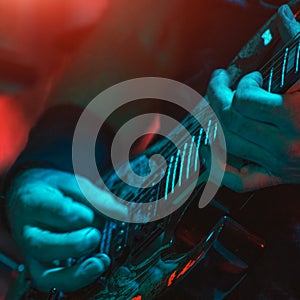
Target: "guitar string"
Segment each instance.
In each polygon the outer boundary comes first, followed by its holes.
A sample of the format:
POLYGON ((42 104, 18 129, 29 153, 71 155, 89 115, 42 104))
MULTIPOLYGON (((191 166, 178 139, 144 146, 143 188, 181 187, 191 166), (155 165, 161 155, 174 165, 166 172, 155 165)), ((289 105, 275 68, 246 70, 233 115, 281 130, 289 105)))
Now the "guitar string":
MULTIPOLYGON (((282 70, 281 65, 282 63, 276 67, 274 68, 274 65, 268 65, 269 69, 264 72, 261 72, 261 69, 259 70, 262 75, 263 79, 263 83, 265 84, 267 80, 270 76, 270 72, 272 72, 272 77, 276 77, 275 78, 272 82, 273 88, 275 85, 275 88, 279 88, 279 90, 275 92, 278 93, 279 93, 281 88, 285 85, 282 85, 281 82, 282 70), (277 76, 280 75, 280 78, 277 76), (272 70, 273 68, 273 71, 270 70, 272 70)), ((288 57, 289 61, 291 58, 291 60, 296 61, 297 53, 296 53, 289 56, 288 57)), ((288 76, 292 76, 297 74, 299 72, 293 72, 289 71, 286 73, 284 73, 288 76)), ((282 59, 283 57, 279 58, 282 59)), ((272 92, 272 91, 273 90, 269 91, 272 92)))
MULTIPOLYGON (((140 190, 143 191, 135 198, 139 199, 137 198, 143 198, 147 196, 152 193, 151 189, 146 189, 146 190, 141 188, 140 190)), ((164 156, 169 157, 173 155, 175 155, 173 154, 177 151, 175 148, 174 152, 175 151, 174 153, 172 152, 173 148, 169 153, 165 153, 164 156)), ((159 171, 160 173, 160 167, 162 167, 165 165, 161 164, 158 168, 157 173, 156 173, 152 176, 156 176, 159 171)), ((181 148, 184 143, 186 139, 185 138, 184 136, 182 139, 182 143, 181 148)), ((195 126, 196 130, 197 130, 197 128, 199 127, 195 126)), ((154 179, 153 182, 155 182, 154 179)), ((202 140, 204 139, 203 137, 202 140)), ((167 142, 166 144, 168 144, 167 142)), ((170 148, 169 146, 168 148, 170 148)))
MULTIPOLYGON (((192 123, 192 130, 191 128, 192 134, 193 132, 195 137, 196 135, 195 129, 199 129, 199 126, 194 125, 194 123, 192 123)), ((170 143, 166 142, 163 148, 168 149, 169 149, 169 144, 170 143)), ((138 279, 144 275, 145 274, 147 270, 145 270, 145 272, 140 273, 137 279, 138 279)), ((141 195, 143 199, 148 193, 142 193, 142 194, 138 196, 141 198, 141 195)), ((172 154, 172 150, 168 152, 163 156, 168 156, 172 154)), ((189 121, 189 116, 188 116, 181 122, 185 123, 183 122, 189 121)), ((291 56, 290 55, 289 59, 295 59, 295 55, 297 54, 295 54, 291 56)), ((276 61, 280 61, 278 60, 282 58, 277 58, 279 59, 276 61)), ((184 140, 184 138, 182 142, 183 144, 184 140)), ((280 57, 280 55, 278 56, 280 57)), ((203 146, 202 144, 201 146, 203 146)), ((174 153, 173 154, 174 156, 174 153)), ((149 192, 150 194, 150 191, 149 192)))
MULTIPOLYGON (((299 39, 295 39, 291 44, 290 48, 289 48, 292 53, 293 54, 289 56, 289 59, 295 60, 295 59, 297 55, 297 50, 293 52, 291 51, 295 50, 298 45, 299 39)), ((278 65, 279 60, 281 64, 283 50, 281 54, 280 52, 278 55, 278 59, 273 64, 273 71, 275 68, 275 75, 281 72, 282 70, 277 71, 280 67, 279 63, 278 65), (278 66, 274 68, 274 65, 275 67, 277 62, 278 66)), ((151 188, 147 193, 143 192, 136 197, 137 198, 143 198, 149 194, 152 193, 151 188)), ((262 74, 266 75, 267 71, 268 72, 270 71, 265 69, 270 66, 270 63, 262 67, 261 71, 262 71, 262 74), (263 71, 264 69, 265 71, 264 73, 263 71)), ((198 126, 194 126, 193 122, 191 131, 196 135, 196 134, 194 131, 199 128, 198 126)), ((171 152, 167 153, 165 153, 164 156, 169 156, 173 153, 171 152)), ((167 141, 166 144, 163 146, 168 148, 169 144, 167 141)), ((264 76, 265 78, 263 79, 266 79, 266 76, 264 76)), ((189 118, 187 115, 187 119, 189 118)), ((185 122, 186 120, 182 121, 185 122)), ((166 189, 168 188, 167 186, 166 189)))
MULTIPOLYGON (((144 276, 144 274, 145 274, 147 270, 146 269, 144 273, 143 271, 141 275, 144 276)), ((296 55, 293 55, 292 58, 292 59, 296 59, 295 58, 296 55)), ((141 276, 138 276, 139 279, 141 276)), ((145 281, 147 278, 144 278, 145 281)), ((281 59, 280 57, 278 60, 281 59)), ((280 73, 279 71, 278 73, 280 73)), ((276 74, 276 73, 275 72, 275 74, 276 74)))
POLYGON ((281 61, 281 54, 284 53, 285 49, 287 48, 291 48, 299 45, 295 45, 299 42, 300 38, 300 34, 299 34, 291 41, 284 46, 268 61, 260 68, 263 69, 271 63, 269 62, 272 62, 274 66, 280 59, 281 61))
MULTIPOLYGON (((269 70, 266 70, 268 71, 262 73, 262 75, 264 82, 269 78, 270 78, 270 74, 272 71, 272 75, 275 79, 272 81, 273 85, 277 83, 278 84, 280 83, 282 75, 282 70, 281 66, 280 66, 275 69, 274 66, 271 65, 269 70), (270 70, 274 69, 273 70, 273 71, 270 70)), ((287 72, 284 74, 288 76, 295 74, 298 74, 295 72, 289 72, 291 71, 287 72)), ((295 56, 293 55, 288 58, 294 60, 295 60, 295 56)), ((281 85, 278 87, 282 87, 281 85)))
MULTIPOLYGON (((150 193, 151 195, 153 188, 152 190, 148 190, 145 192, 146 191, 142 189, 142 193, 140 193, 139 192, 138 197, 134 197, 139 200, 139 199, 143 199, 150 193)), ((163 189, 162 191, 158 191, 157 195, 164 193, 163 189)), ((192 129, 198 128, 198 126, 195 126, 194 123, 192 127, 195 127, 192 129)), ((129 228, 128 233, 130 233, 130 231, 134 231, 135 230, 130 230, 130 229, 129 228)), ((173 152, 169 151, 170 152, 166 154, 169 155, 173 152)), ((183 137, 182 141, 183 139, 182 143, 183 143, 185 139, 183 137)), ((158 201, 155 201, 155 205, 156 203, 158 201)), ((165 144, 168 145, 168 143, 165 144)), ((170 147, 166 148, 169 149, 169 148, 170 147)), ((188 120, 188 117, 187 118, 188 120)))
MULTIPOLYGON (((268 70, 267 70, 264 72, 260 72, 262 75, 264 79, 268 78, 270 74, 271 69, 273 69, 273 76, 275 76, 282 75, 280 74, 282 73, 282 69, 281 65, 276 66, 270 65, 268 70)), ((298 56, 295 54, 294 56, 293 54, 287 58, 296 61, 296 59, 294 59, 298 56)), ((287 74, 287 75, 291 73, 289 72, 285 73, 287 74)), ((281 76, 280 77, 280 79, 277 77, 279 81, 281 79, 281 76)), ((296 74, 296 72, 293 73, 296 74)), ((276 77, 275 80, 277 80, 276 77)))
MULTIPOLYGON (((190 120, 192 118, 189 114, 182 122, 183 123, 190 123, 192 127, 191 130, 191 135, 197 136, 198 135, 198 131, 200 131, 201 126, 198 126, 197 121, 196 123, 192 122, 191 124, 190 120)), ((165 150, 163 156, 165 157, 169 157, 173 155, 176 155, 177 148, 175 149, 174 150, 172 146, 171 148, 168 142, 166 142, 163 150, 165 150)), ((186 137, 187 136, 183 135, 178 142, 179 146, 179 148, 183 146, 186 141, 186 137)), ((162 164, 157 167, 163 167, 163 164, 162 164)), ((200 139, 203 140, 205 136, 200 139)), ((176 128, 173 130, 174 131, 176 131, 176 128)), ((177 128, 181 128, 179 127, 181 126, 177 127, 177 128)), ((171 133, 172 135, 172 133, 174 134, 172 131, 171 133)), ((152 175, 155 176, 156 174, 152 175)), ((163 152, 162 150, 161 152, 163 152)), ((154 182, 153 180, 152 182, 154 182)), ((205 116, 205 113, 204 114, 205 116)))
MULTIPOLYGON (((149 268, 150 266, 148 266, 148 267, 141 271, 133 280, 143 284, 147 279, 148 281, 149 276, 145 276, 149 272, 149 268)), ((151 264, 151 268, 152 267, 155 267, 159 261, 160 255, 162 251, 169 247, 170 246, 166 245, 164 246, 163 246, 158 250, 153 253, 150 258, 154 260, 155 258, 155 264, 151 264)), ((130 269, 130 266, 128 266, 130 271, 136 272, 138 270, 145 267, 144 266, 143 264, 142 266, 138 266, 130 269)), ((178 259, 177 259, 172 262, 177 265, 170 271, 169 272, 167 271, 170 275, 178 266, 178 259)), ((131 288, 126 286, 126 288, 121 292, 125 293, 130 291, 132 289, 131 288)), ((159 272, 160 270, 163 274, 163 270, 161 270, 158 266, 159 272)), ((153 273, 150 273, 150 277, 151 275, 153 273)))
MULTIPOLYGON (((264 73, 263 70, 270 66, 270 62, 269 62, 265 64, 260 70, 263 76, 263 79, 266 80, 269 75, 268 72, 270 72, 270 70, 266 70, 264 73)), ((276 68, 276 70, 273 66, 273 72, 274 76, 278 75, 283 70, 279 70, 280 66, 281 65, 279 63, 278 65, 276 68), (275 69, 275 73, 274 70, 274 68, 275 69)), ((281 50, 282 53, 276 54, 278 55, 278 59, 273 63, 274 66, 280 61, 281 64, 282 57, 281 56, 281 55, 286 47, 282 49, 281 50)), ((295 48, 298 44, 299 38, 298 36, 297 38, 293 40, 290 44, 291 44, 290 48, 295 46, 295 48)), ((295 60, 296 54, 293 54, 293 55, 288 58, 291 59, 295 60)), ((164 157, 165 156, 168 156, 172 154, 170 153, 165 153, 164 157)), ((166 143, 165 146, 166 148, 168 145, 168 143, 166 143)), ((183 122, 187 121, 184 118, 183 122)), ((196 129, 198 129, 198 126, 196 126, 196 129)), ((194 127, 193 129, 190 131, 193 131, 194 127)), ((141 196, 145 196, 147 195, 143 195, 141 196)), ((273 82, 276 83, 276 81, 273 82)), ((173 155, 175 155, 174 152, 173 155)))
MULTIPOLYGON (((140 274, 139 273, 138 279, 140 279, 145 274, 147 270, 145 270, 145 271, 140 274)), ((266 72, 263 72, 263 68, 261 69, 263 76, 264 77, 267 77, 265 76, 268 71, 269 73, 269 70, 266 70, 266 72)), ((281 52, 278 56, 278 58, 277 62, 274 63, 274 67, 278 61, 282 59, 280 56, 281 56, 281 52)), ((274 68, 275 70, 275 75, 276 75, 281 72, 279 71, 278 73, 278 70, 280 66, 278 66, 276 71, 276 68, 274 68)), ((288 57, 290 58, 288 59, 292 59, 295 60, 296 54, 288 57)), ((144 277, 144 282, 147 278, 148 277, 144 277)), ((296 43, 298 41, 295 41, 295 45, 296 43)), ((193 128, 191 131, 193 132, 193 128)), ((294 46, 289 46, 291 47, 295 46, 293 45, 294 46)), ((265 78, 263 78, 265 79, 267 78, 265 78)), ((168 144, 167 142, 166 144, 168 144)), ((173 154, 174 156, 174 153, 173 154)))
MULTIPOLYGON (((264 76, 265 77, 269 71, 270 70, 263 70, 270 66, 266 65, 261 68, 262 73, 264 76)), ((192 128, 191 130, 196 136, 196 132, 193 131, 199 130, 199 126, 195 126, 192 122, 192 128), (195 128, 193 128, 194 125, 195 128)), ((148 270, 146 269, 138 275, 137 279, 138 279, 145 275, 145 274, 148 270)), ((280 57, 281 53, 279 53, 277 61, 275 61, 274 66, 279 62, 279 59, 281 62, 282 57, 280 57)), ((281 67, 280 66, 279 64, 276 70, 275 68, 275 75, 281 72, 277 70, 281 67)), ((168 142, 167 141, 163 148, 169 148, 168 142)), ((188 121, 189 116, 188 116, 181 122, 185 123, 184 122, 188 121)), ((171 150, 170 152, 165 154, 164 156, 168 156, 172 154, 171 150)), ((292 47, 296 45, 297 41, 299 41, 299 39, 298 39, 294 41, 294 45, 290 47, 292 47)), ((295 59, 296 55, 296 54, 292 56, 292 59, 295 59)), ((131 289, 129 288, 126 290, 128 291, 131 289)), ((200 146, 203 147, 203 145, 200 146)), ((146 279, 147 278, 143 279, 146 280, 146 279)), ((289 58, 291 59, 290 56, 289 58)), ((145 195, 148 193, 144 194, 145 195)), ((176 130, 175 128, 174 130, 176 130)), ((144 190, 143 188, 142 190, 144 190)), ((153 258, 153 255, 152 256, 153 258)))
MULTIPOLYGON (((281 73, 282 69, 281 67, 283 63, 284 56, 284 52, 285 51, 281 52, 277 61, 275 62, 271 61, 266 65, 262 68, 259 69, 263 76, 264 75, 269 75, 270 70, 272 67, 274 72, 275 70, 275 74, 281 73)), ((295 60, 295 55, 293 54, 288 57, 291 58, 295 60)), ((289 50, 293 50, 293 48, 289 48, 289 50)))
MULTIPOLYGON (((278 53, 278 58, 275 62, 271 61, 270 61, 261 68, 260 69, 261 74, 262 72, 263 77, 266 76, 268 76, 271 68, 273 68, 273 74, 277 75, 282 72, 282 67, 281 69, 282 61, 283 57, 284 59, 284 53, 286 48, 288 48, 287 46, 284 50, 283 48, 282 51, 278 53)), ((290 51, 296 50, 297 53, 298 43, 296 43, 300 41, 299 37, 298 40, 295 41, 296 44, 290 47, 289 46, 290 51), (295 45, 295 49, 294 47, 295 45)), ((293 60, 296 61, 297 54, 295 53, 288 57, 288 58, 293 60)))
MULTIPOLYGON (((135 200, 139 201, 141 198, 146 199, 144 198, 152 194, 152 190, 150 189, 146 190, 142 189, 142 193, 138 193, 134 200, 137 201, 135 200)), ((199 129, 199 126, 194 125, 194 123, 192 123, 192 128, 191 130, 194 135, 197 136, 196 132, 194 131, 199 129)), ((168 157, 173 154, 174 156, 174 153, 172 153, 172 148, 170 152, 165 151, 164 156, 164 157, 168 157)), ((296 46, 299 39, 295 39, 292 44, 292 49, 293 51, 293 47, 296 46)), ((296 55, 296 51, 292 56, 289 57, 289 59, 295 60, 296 55)), ((167 141, 164 146, 165 149, 170 149, 169 144, 167 141)), ((183 120, 182 123, 186 123, 186 121, 190 121, 189 118, 189 116, 187 116, 186 119, 183 120)), ((278 57, 277 62, 282 59, 281 54, 279 54, 278 57)), ((126 197, 124 198, 128 200, 130 196, 126 197)), ((183 144, 185 140, 183 137, 182 144, 183 144)), ((264 66, 265 70, 267 66, 264 66)), ((162 191, 160 194, 161 194, 164 192, 162 191)), ((273 64, 276 65, 276 62, 273 64)), ((155 177, 156 173, 155 175, 152 177, 155 177)), ((166 189, 168 188, 166 185, 166 189)))

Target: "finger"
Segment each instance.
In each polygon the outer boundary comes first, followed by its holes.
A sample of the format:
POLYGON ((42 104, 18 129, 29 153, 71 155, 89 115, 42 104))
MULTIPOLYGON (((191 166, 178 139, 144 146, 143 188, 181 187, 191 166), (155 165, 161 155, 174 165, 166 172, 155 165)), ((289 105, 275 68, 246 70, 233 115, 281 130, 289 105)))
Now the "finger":
POLYGON ((105 272, 110 264, 110 260, 108 256, 104 254, 100 254, 95 256, 88 258, 82 262, 66 268, 56 268, 50 269, 45 266, 34 259, 29 259, 28 264, 30 267, 30 273, 37 288, 43 291, 49 291, 50 289, 55 287, 58 290, 62 290, 66 292, 73 291, 81 288, 93 282, 104 272, 105 272))
POLYGON ((225 133, 227 150, 229 153, 248 161, 250 161, 262 166, 268 170, 270 170, 278 175, 283 168, 283 164, 280 159, 275 157, 272 152, 270 152, 258 145, 243 138, 232 132, 226 131, 225 133))
POLYGON ((89 181, 88 179, 78 176, 76 177, 70 174, 65 173, 65 178, 61 181, 58 184, 59 189, 66 195, 74 199, 97 209, 101 213, 105 216, 109 215, 113 215, 118 216, 118 219, 128 219, 128 210, 127 206, 122 204, 115 199, 112 194, 101 189, 100 189, 89 181))
POLYGON ((94 218, 94 212, 90 208, 83 204, 63 195, 60 191, 55 188, 36 181, 34 184, 28 187, 28 191, 22 195, 22 201, 24 204, 22 218, 29 218, 31 223, 35 224, 45 229, 58 230, 62 232, 75 230, 92 225, 94 218))
POLYGON ((285 43, 296 36, 300 31, 300 25, 295 18, 293 13, 290 8, 287 4, 285 4, 280 7, 278 11, 278 18, 277 16, 278 24, 278 28, 282 39, 285 43))
POLYGON ((213 71, 211 78, 208 88, 207 92, 208 100, 215 111, 218 114, 220 111, 228 109, 231 105, 234 93, 230 87, 230 79, 229 74, 224 70, 220 69, 213 71))
POLYGON ((273 175, 266 171, 262 166, 252 165, 248 164, 250 165, 245 166, 240 169, 238 169, 230 165, 226 165, 226 171, 223 178, 223 184, 229 188, 237 192, 245 192, 257 190, 263 188, 281 184, 282 182, 279 177, 273 175))
POLYGON ((286 137, 282 135, 281 131, 276 127, 270 124, 263 123, 243 116, 239 113, 233 110, 231 110, 224 120, 225 125, 228 130, 233 133, 250 142, 254 143, 258 145, 262 148, 271 153, 275 156, 280 159, 282 154, 283 156, 286 151, 286 146, 287 144, 286 137))
POLYGON ((281 121, 280 115, 282 111, 283 103, 283 96, 278 94, 270 93, 261 88, 262 84, 262 75, 258 72, 253 72, 244 76, 240 81, 237 88, 236 92, 234 96, 232 107, 241 114, 249 118, 253 119, 267 123, 277 124, 279 120, 281 121))
POLYGON ((67 233, 55 233, 51 232, 27 225, 24 227, 24 231, 22 239, 23 241, 23 246, 27 254, 41 261, 48 262, 58 259, 59 260, 63 260, 70 257, 79 258, 92 252, 99 245, 100 239, 100 235, 99 231, 93 228, 87 228, 67 233))

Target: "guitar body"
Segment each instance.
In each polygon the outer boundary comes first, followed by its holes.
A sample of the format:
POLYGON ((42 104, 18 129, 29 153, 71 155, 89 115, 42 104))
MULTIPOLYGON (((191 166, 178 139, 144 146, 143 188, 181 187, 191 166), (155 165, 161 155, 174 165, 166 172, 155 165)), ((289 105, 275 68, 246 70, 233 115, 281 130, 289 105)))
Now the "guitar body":
MULTIPOLYGON (((129 224, 112 220, 106 220, 100 225, 102 236, 99 252, 108 253, 112 259, 111 268, 93 284, 75 292, 69 293, 53 293, 53 299, 90 299, 125 300, 154 299, 181 280, 212 251, 216 251, 238 270, 235 277, 225 284, 223 292, 227 294, 244 278, 250 265, 255 261, 264 247, 264 241, 246 230, 229 216, 229 211, 223 207, 215 200, 204 209, 199 209, 198 204, 199 196, 204 186, 204 182, 196 188, 186 203, 170 216, 158 221, 141 224, 129 224)), ((106 184, 122 197, 128 196, 128 190, 118 187, 123 187, 123 183, 118 180, 116 176, 109 173, 106 184)), ((142 174, 147 172, 149 159, 147 153, 139 156, 131 162, 132 168, 142 174)), ((31 289, 23 295, 22 299, 41 299, 47 295, 31 289)), ((159 143, 149 150, 149 157, 153 153, 157 153, 159 143)), ((206 170, 202 171, 202 177, 207 178, 206 170)))
MULTIPOLYGON (((261 202, 266 203, 264 211, 258 207, 258 193, 254 195, 250 194, 238 195, 223 188, 205 208, 199 209, 198 205, 199 199, 208 178, 209 162, 209 157, 205 157, 201 160, 206 160, 200 173, 197 186, 186 202, 171 215, 157 221, 142 224, 126 223, 110 220, 104 221, 98 225, 103 234, 99 251, 109 254, 112 259, 111 268, 93 284, 74 293, 63 293, 54 292, 50 299, 80 299, 131 300, 153 299, 159 296, 166 290, 181 280, 195 267, 203 271, 202 276, 209 276, 203 279, 203 289, 207 286, 211 287, 211 291, 217 291, 218 295, 204 296, 205 300, 210 297, 223 298, 231 293, 241 282, 257 261, 265 247, 264 241, 256 235, 267 237, 272 230, 265 229, 274 225, 267 225, 268 208, 273 205, 264 198, 261 202), (222 277, 222 281, 215 277, 213 283, 207 279, 212 273, 212 269, 214 274, 222 277), (262 215, 258 217, 258 209, 262 215)), ((231 75, 233 88, 243 74, 262 67, 267 75, 266 87, 270 87, 270 81, 277 90, 269 90, 278 92, 279 87, 277 83, 272 81, 270 74, 274 66, 271 61, 264 64, 270 49, 274 49, 279 41, 276 37, 276 17, 273 17, 256 35, 234 60, 228 69, 231 75), (263 36, 269 32, 273 38, 268 44, 263 36), (252 58, 258 65, 254 66, 248 63, 252 58), (259 52, 263 54, 262 59, 257 57, 259 52)), ((107 173, 106 185, 121 198, 137 201, 152 201, 154 196, 142 200, 139 194, 144 195, 138 190, 128 190, 118 178, 112 173, 107 173)), ((160 153, 162 148, 166 147, 166 142, 162 141, 154 145, 143 154, 137 157, 131 162, 131 166, 141 175, 149 173, 149 157, 154 153, 160 153)), ((42 299, 43 294, 31 288, 25 292, 22 299, 42 299)), ((290 77, 280 88, 284 91, 299 78, 298 74, 290 77)), ((299 1, 291 1, 291 6, 297 15, 300 8, 299 1)), ((153 188, 154 193, 162 191, 153 188)), ((178 183, 178 175, 173 175, 178 183)), ((199 156, 204 154, 199 150, 199 156)))

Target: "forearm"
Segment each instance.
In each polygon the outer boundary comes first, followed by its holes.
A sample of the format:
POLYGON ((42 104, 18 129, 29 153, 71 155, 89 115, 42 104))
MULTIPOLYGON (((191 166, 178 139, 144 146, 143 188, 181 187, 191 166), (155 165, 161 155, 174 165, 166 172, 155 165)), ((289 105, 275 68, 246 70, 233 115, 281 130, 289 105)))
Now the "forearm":
MULTIPOLYGON (((72 144, 74 131, 78 120, 82 112, 82 108, 71 105, 59 105, 47 110, 41 117, 34 128, 32 129, 26 146, 8 173, 4 188, 7 189, 12 179, 15 175, 23 170, 30 168, 49 168, 69 172, 73 172, 72 157, 72 144)), ((109 151, 107 146, 110 142, 111 136, 110 128, 106 128, 101 136, 97 139, 96 146, 97 152, 95 152, 98 169, 102 170, 108 166, 108 158, 109 151)), ((93 180, 87 169, 83 171, 81 175, 93 180)), ((84 158, 84 142, 83 140, 82 150, 83 160, 84 158)), ((97 117, 91 114, 92 119, 97 117)))

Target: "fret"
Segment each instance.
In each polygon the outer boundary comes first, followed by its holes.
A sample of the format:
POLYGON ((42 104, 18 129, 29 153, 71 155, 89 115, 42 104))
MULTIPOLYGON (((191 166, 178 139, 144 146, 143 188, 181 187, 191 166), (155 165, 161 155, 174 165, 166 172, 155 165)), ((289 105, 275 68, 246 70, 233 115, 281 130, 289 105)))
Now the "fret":
POLYGON ((156 200, 158 200, 154 197, 156 197, 156 189, 154 188, 155 184, 153 184, 150 194, 152 195, 149 197, 148 212, 148 217, 151 218, 151 216, 155 215, 157 212, 157 208, 158 204, 156 200))
POLYGON ((113 231, 116 227, 116 224, 113 222, 109 222, 108 231, 107 233, 106 248, 104 253, 109 253, 109 249, 111 244, 111 240, 113 235, 113 231))
POLYGON ((189 150, 188 158, 186 168, 186 179, 189 179, 189 175, 191 160, 191 156, 193 149, 194 139, 195 141, 195 136, 193 136, 192 139, 189 150))
MULTIPOLYGON (((218 128, 216 123, 205 114, 205 111, 200 114, 206 117, 207 123, 203 128, 196 122, 193 116, 189 115, 183 120, 182 124, 185 128, 189 128, 189 132, 192 136, 192 140, 179 130, 174 135, 179 138, 176 150, 173 145, 166 142, 160 150, 166 158, 169 164, 165 172, 164 176, 159 185, 153 187, 157 193, 157 200, 159 195, 166 200, 170 198, 170 194, 175 194, 176 182, 180 188, 183 184, 183 180, 188 180, 191 176, 193 168, 195 173, 198 168, 205 169, 205 165, 198 162, 199 158, 203 163, 200 148, 203 144, 205 146, 210 144, 210 138, 213 142, 217 137, 217 132, 218 128)), ((294 78, 291 76, 297 77, 294 71, 299 71, 300 47, 299 36, 280 51, 268 62, 263 67, 266 79, 264 88, 270 92, 280 92, 289 85, 294 78)), ((146 191, 142 194, 144 200, 146 195, 150 193, 146 191)), ((157 176, 160 176, 158 171, 157 176)))
POLYGON ((171 189, 172 194, 174 193, 175 185, 175 181, 177 173, 176 173, 177 171, 178 163, 180 155, 180 151, 181 153, 180 149, 178 149, 175 162, 173 174, 172 183, 172 191, 171 189))
MULTIPOLYGON (((131 212, 137 211, 137 214, 143 216, 144 212, 135 208, 134 204, 137 202, 150 201, 152 202, 146 211, 145 222, 148 218, 147 215, 151 216, 155 216, 158 208, 158 201, 153 201, 162 198, 166 200, 171 198, 171 193, 176 195, 175 190, 177 182, 179 187, 183 182, 183 178, 188 179, 192 176, 192 168, 197 172, 198 164, 201 170, 206 169, 206 163, 199 165, 198 158, 203 163, 205 158, 201 157, 200 146, 210 145, 210 141, 216 141, 218 127, 214 120, 209 118, 204 112, 206 128, 202 128, 192 117, 187 117, 182 123, 192 137, 191 141, 189 135, 185 135, 179 130, 174 133, 178 138, 175 148, 173 143, 166 143, 159 149, 168 163, 166 168, 158 168, 152 176, 148 180, 152 180, 152 189, 139 189, 137 194, 132 196, 126 192, 126 197, 133 201, 131 212), (155 180, 158 176, 162 178, 158 182, 155 180)), ((300 44, 299 40, 295 40, 289 44, 273 57, 273 61, 267 63, 265 69, 263 76, 266 76, 265 87, 269 92, 274 91, 281 91, 285 88, 297 77, 299 72, 300 44)), ((138 225, 129 226, 126 232, 133 228, 137 232, 136 236, 132 235, 133 246, 129 244, 126 236, 126 243, 122 243, 130 246, 130 258, 141 255, 144 250, 149 250, 149 245, 161 235, 165 230, 165 221, 161 222, 158 225, 154 222, 142 226, 138 225), (136 242, 135 237, 139 238, 142 234, 142 240, 136 242)), ((116 240, 114 232, 118 230, 120 226, 107 222, 103 231, 103 237, 100 242, 101 252, 106 252, 110 254, 109 248, 114 249, 118 249, 119 243, 113 248, 116 240), (101 241, 106 239, 106 244, 101 241)), ((133 265, 132 270, 140 275, 139 271, 148 269, 148 262, 137 263, 133 265)), ((273 38, 269 29, 263 33, 264 45, 269 44, 273 38)), ((160 249, 147 258, 150 263, 154 256, 156 264, 160 249)), ((211 232, 203 241, 207 242, 212 239, 213 236, 211 232)), ((202 188, 199 183, 197 188, 194 192, 198 194, 202 188)), ((174 204, 181 201, 180 195, 174 200, 174 204)), ((140 284, 145 277, 141 280, 137 277, 140 284)), ((123 229, 119 232, 123 235, 123 229)), ((166 244, 166 249, 169 245, 166 244)))
MULTIPOLYGON (((210 144, 210 138, 214 141, 217 136, 217 124, 210 119, 208 120, 206 129, 200 128, 199 124, 196 124, 191 116, 188 116, 182 123, 185 128, 190 128, 190 132, 192 134, 192 141, 188 142, 184 135, 180 139, 180 145, 176 151, 172 150, 165 153, 169 159, 169 164, 163 185, 166 188, 162 191, 162 196, 166 199, 168 199, 168 192, 175 194, 176 182, 180 188, 183 183, 183 179, 188 180, 191 175, 191 168, 193 168, 196 173, 198 166, 198 161, 200 154, 200 148, 202 143, 205 146, 210 144)), ((263 74, 267 74, 264 88, 270 92, 282 92, 290 83, 296 75, 292 75, 299 72, 300 48, 300 44, 299 37, 297 37, 278 53, 263 67, 264 71, 263 74)), ((166 145, 168 149, 170 147, 166 145)))
POLYGON ((264 81, 263 88, 270 92, 279 93, 283 93, 298 80, 300 53, 300 33, 298 36, 285 45, 285 47, 275 54, 265 65, 260 68, 260 72, 262 73, 264 81))
POLYGON ((174 158, 173 154, 170 159, 170 164, 169 164, 167 176, 165 188, 165 200, 167 200, 169 192, 169 184, 171 173, 172 165, 174 158))
POLYGON ((108 222, 105 223, 105 227, 103 231, 102 232, 102 237, 100 247, 100 251, 105 253, 109 253, 109 251, 111 243, 111 239, 113 234, 113 230, 116 228, 116 224, 113 222, 108 221, 108 222))
POLYGON ((270 71, 270 73, 268 83, 268 87, 267 91, 270 92, 271 92, 272 87, 272 83, 273 77, 274 67, 272 67, 270 71))
POLYGON ((289 50, 288 46, 285 50, 285 51, 283 59, 282 67, 281 78, 281 82, 280 87, 283 87, 285 82, 285 77, 286 69, 287 59, 289 50))
POLYGON ((106 222, 105 225, 104 229, 102 231, 102 236, 100 244, 100 252, 103 253, 106 251, 106 242, 107 236, 106 238, 107 232, 108 222, 106 222))
POLYGON ((300 49, 300 39, 298 42, 297 52, 296 50, 297 54, 296 52, 296 62, 295 62, 296 64, 295 69, 295 73, 298 73, 299 69, 299 63, 300 49))
POLYGON ((217 123, 215 123, 214 128, 213 140, 217 139, 216 138, 217 132, 217 123))
POLYGON ((288 54, 286 70, 286 73, 288 73, 293 70, 294 67, 296 62, 296 55, 297 47, 296 45, 292 47, 291 46, 288 54))
POLYGON ((164 170, 161 170, 161 174, 157 189, 156 198, 156 200, 160 199, 161 195, 161 191, 162 193, 161 188, 163 179, 165 174, 164 170))
POLYGON ((209 136, 211 124, 211 120, 209 120, 208 123, 206 134, 205 143, 203 144, 207 145, 209 140, 209 136))
POLYGON ((199 153, 199 149, 200 145, 203 132, 203 128, 201 128, 199 134, 197 143, 195 155, 194 166, 194 170, 196 173, 197 169, 197 165, 199 164, 197 164, 199 153))
POLYGON ((186 150, 187 146, 187 142, 186 144, 185 142, 183 152, 181 160, 180 170, 179 175, 179 188, 182 184, 182 177, 183 169, 185 158, 186 150))

